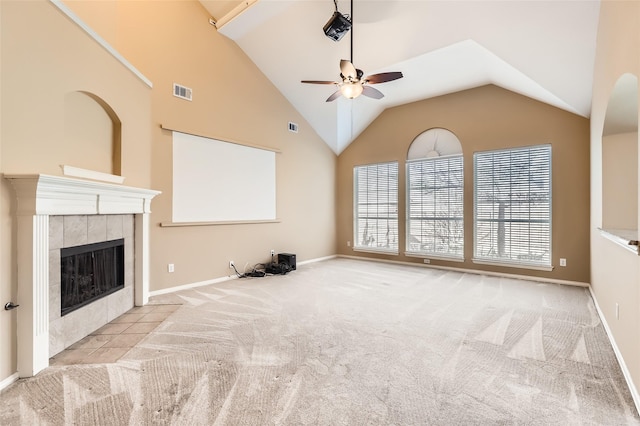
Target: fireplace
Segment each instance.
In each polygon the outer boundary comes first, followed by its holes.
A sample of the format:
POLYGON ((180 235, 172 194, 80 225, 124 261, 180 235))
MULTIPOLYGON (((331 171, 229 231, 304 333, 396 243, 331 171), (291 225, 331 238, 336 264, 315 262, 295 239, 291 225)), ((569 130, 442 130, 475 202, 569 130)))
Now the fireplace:
POLYGON ((124 238, 120 239, 60 249, 61 279, 60 291, 61 295, 61 317, 107 295, 124 288, 124 238))
POLYGON ((49 283, 48 287, 49 305, 49 356, 55 355, 127 311, 133 307, 135 294, 134 287, 136 269, 134 252, 136 248, 135 235, 136 226, 133 214, 113 215, 57 215, 49 217, 49 242, 48 247, 49 283))
POLYGON ((14 219, 17 225, 17 299, 20 306, 17 313, 18 374, 22 377, 33 376, 49 365, 49 357, 122 314, 127 304, 141 306, 147 303, 149 295, 149 248, 150 204, 159 191, 96 181, 40 174, 3 176, 11 182, 15 192, 14 219), (61 248, 114 240, 124 238, 125 284, 123 288, 82 307, 61 316, 61 248))

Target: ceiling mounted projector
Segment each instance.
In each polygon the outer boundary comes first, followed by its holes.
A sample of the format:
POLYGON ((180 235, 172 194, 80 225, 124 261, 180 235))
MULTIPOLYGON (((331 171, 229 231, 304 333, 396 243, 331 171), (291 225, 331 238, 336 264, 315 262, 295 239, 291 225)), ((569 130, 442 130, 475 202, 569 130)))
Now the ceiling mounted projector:
MULTIPOLYGON (((357 69, 353 64, 353 49, 354 27, 351 32, 350 36, 351 46, 351 61, 343 60, 340 61, 340 75, 341 81, 307 80, 302 80, 301 83, 330 85, 336 85, 338 89, 325 102, 330 102, 335 100, 342 95, 346 98, 353 99, 361 95, 375 99, 380 99, 384 97, 383 93, 369 85, 388 82, 403 78, 402 72, 386 72, 370 75, 366 77, 361 69, 357 69)), ((328 23, 324 27, 325 34, 337 42, 352 26, 353 16, 353 0, 351 0, 351 15, 347 15, 351 20, 347 19, 338 12, 337 7, 337 0, 333 0, 336 6, 336 11, 328 23)))
POLYGON ((352 25, 350 20, 339 12, 336 10, 330 19, 323 28, 325 35, 329 38, 337 42, 348 32, 352 25))

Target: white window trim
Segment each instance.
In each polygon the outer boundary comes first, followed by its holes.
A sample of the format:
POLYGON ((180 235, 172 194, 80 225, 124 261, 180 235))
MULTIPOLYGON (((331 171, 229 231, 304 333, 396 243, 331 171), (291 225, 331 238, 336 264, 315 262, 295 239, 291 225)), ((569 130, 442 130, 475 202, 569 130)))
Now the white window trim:
POLYGON ((476 264, 482 264, 487 265, 546 271, 552 271, 554 268, 552 263, 553 261, 552 249, 553 245, 553 231, 552 227, 553 219, 553 208, 552 204, 553 198, 553 178, 552 174, 553 166, 552 146, 549 142, 548 144, 543 144, 486 151, 478 152, 474 153, 473 168, 473 172, 474 185, 473 190, 474 194, 473 209, 473 255, 472 262, 476 264), (475 257, 477 248, 477 195, 476 156, 478 153, 501 152, 505 152, 529 149, 546 146, 550 148, 549 167, 550 192, 549 205, 549 264, 537 263, 532 263, 524 261, 515 261, 479 258, 475 257))
POLYGON ((426 259, 440 260, 447 261, 464 263, 465 259, 463 256, 457 257, 459 256, 451 256, 435 255, 427 254, 423 252, 415 252, 407 251, 403 254, 407 257, 426 259))
POLYGON ((420 162, 430 159, 426 158, 422 158, 407 160, 405 166, 405 211, 405 255, 412 257, 458 261, 464 261, 464 248, 465 244, 464 237, 464 227, 465 223, 464 216, 464 159, 462 153, 455 153, 457 154, 444 155, 434 158, 437 159, 441 159, 454 157, 458 157, 462 158, 463 176, 463 182, 462 186, 463 196, 463 214, 461 219, 463 229, 462 254, 458 256, 453 254, 449 255, 443 253, 423 251, 415 251, 411 250, 407 247, 409 243, 410 233, 410 217, 411 213, 410 208, 410 193, 411 189, 410 185, 409 172, 410 164, 420 162))
POLYGON ((353 251, 380 254, 388 254, 397 255, 399 252, 399 240, 397 242, 398 247, 394 249, 394 248, 362 246, 358 243, 359 239, 357 223, 357 202, 358 198, 357 194, 358 188, 358 184, 356 176, 356 170, 363 167, 378 166, 386 164, 396 164, 396 197, 397 201, 396 210, 396 217, 395 219, 398 225, 396 229, 396 238, 399 239, 399 219, 398 213, 399 205, 399 201, 398 197, 399 193, 399 165, 398 161, 385 161, 385 162, 357 165, 353 167, 353 219, 352 223, 353 229, 353 251))
POLYGON ((354 247, 353 250, 355 252, 371 253, 380 254, 389 254, 396 255, 400 252, 397 250, 382 248, 378 249, 374 248, 358 247, 354 247))
POLYGON ((482 259, 473 258, 472 261, 475 264, 489 265, 491 266, 508 267, 522 269, 538 270, 543 271, 553 271, 554 267, 552 265, 548 266, 539 264, 532 264, 520 262, 497 261, 493 261, 482 259))

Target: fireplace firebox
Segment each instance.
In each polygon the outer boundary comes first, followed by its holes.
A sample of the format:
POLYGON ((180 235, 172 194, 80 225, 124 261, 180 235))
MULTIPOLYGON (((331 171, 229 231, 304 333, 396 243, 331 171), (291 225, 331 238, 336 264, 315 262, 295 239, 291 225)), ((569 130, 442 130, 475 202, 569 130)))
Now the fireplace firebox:
POLYGON ((61 317, 94 301, 124 288, 124 238, 108 241, 60 249, 61 261, 61 317))

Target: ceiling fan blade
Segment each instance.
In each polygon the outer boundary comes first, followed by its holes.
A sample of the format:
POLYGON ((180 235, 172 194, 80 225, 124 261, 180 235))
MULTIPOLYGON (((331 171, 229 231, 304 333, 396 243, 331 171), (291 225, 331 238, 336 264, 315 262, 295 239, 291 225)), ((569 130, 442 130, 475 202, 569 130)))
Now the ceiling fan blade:
POLYGON ((372 87, 368 86, 363 86, 363 90, 362 95, 372 98, 376 99, 380 99, 384 97, 384 94, 378 90, 372 87))
POLYGON ((339 90, 335 92, 328 98, 327 98, 326 102, 331 102, 335 100, 336 99, 341 96, 341 91, 339 90))
POLYGON ((386 73, 381 73, 368 76, 363 80, 367 83, 374 84, 388 82, 402 78, 403 76, 402 72, 384 72, 386 73))
POLYGON ((346 60, 341 60, 340 63, 341 74, 346 78, 351 78, 349 79, 355 80, 357 77, 357 71, 355 67, 354 67, 352 63, 346 60))
POLYGON ((302 80, 301 83, 314 84, 338 84, 337 82, 331 81, 326 81, 308 80, 302 80))

